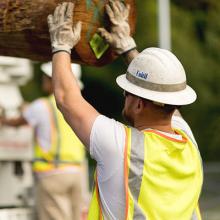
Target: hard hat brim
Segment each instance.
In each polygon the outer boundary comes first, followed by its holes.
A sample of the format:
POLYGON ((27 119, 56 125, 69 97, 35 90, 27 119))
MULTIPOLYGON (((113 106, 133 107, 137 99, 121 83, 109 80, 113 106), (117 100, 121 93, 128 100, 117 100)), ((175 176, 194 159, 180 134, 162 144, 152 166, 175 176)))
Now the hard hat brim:
POLYGON ((185 89, 180 91, 174 92, 162 92, 154 91, 143 88, 140 87, 132 83, 126 79, 126 74, 124 74, 117 77, 116 81, 119 86, 120 87, 126 91, 143 98, 146 99, 166 104, 179 106, 186 105, 193 103, 196 100, 197 96, 195 92, 191 87, 187 85, 185 89))
MULTIPOLYGON (((84 89, 84 85, 82 81, 80 80, 81 76, 81 69, 80 65, 76 64, 73 64, 72 62, 71 66, 73 74, 74 74, 79 86, 80 90, 83 90, 84 89)), ((52 78, 52 63, 50 62, 46 63, 45 63, 41 65, 41 69, 45 75, 46 75, 51 78, 52 78)))

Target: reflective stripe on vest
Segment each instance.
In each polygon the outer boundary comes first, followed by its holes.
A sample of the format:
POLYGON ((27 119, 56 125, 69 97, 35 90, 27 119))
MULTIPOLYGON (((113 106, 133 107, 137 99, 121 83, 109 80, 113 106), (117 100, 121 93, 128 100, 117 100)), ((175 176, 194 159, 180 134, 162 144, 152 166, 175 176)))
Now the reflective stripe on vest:
POLYGON ((85 151, 83 145, 78 138, 73 132, 69 126, 64 120, 62 115, 56 107, 55 100, 53 96, 46 99, 42 99, 42 103, 46 104, 50 117, 51 139, 51 147, 46 153, 43 149, 39 144, 36 145, 34 150, 35 152, 35 158, 33 164, 33 170, 37 172, 42 172, 51 170, 58 168, 56 167, 62 168, 68 166, 78 166, 84 161, 85 155, 85 151))
MULTIPOLYGON (((201 190, 203 176, 200 156, 198 149, 186 135, 183 131, 175 130, 178 134, 182 135, 182 141, 168 137, 154 130, 148 130, 141 132, 133 128, 126 127, 126 141, 124 161, 125 191, 126 195, 125 220, 162 220, 166 219, 173 220, 184 220, 188 219, 197 220, 201 220, 201 216, 198 207, 198 201, 201 190), (196 186, 192 188, 191 185, 196 186)), ((99 203, 98 184, 96 180, 95 188, 92 199, 89 212, 89 220, 98 220, 103 218, 99 203)))
MULTIPOLYGON (((144 146, 144 142, 145 138, 143 133, 138 131, 138 130, 132 128, 131 131, 131 135, 130 133, 131 140, 129 140, 130 145, 129 146, 131 154, 129 167, 130 167, 128 175, 128 186, 130 190, 130 192, 133 196, 133 201, 130 201, 130 205, 132 202, 133 210, 133 216, 129 216, 133 219, 144 220, 146 219, 145 215, 138 205, 138 200, 140 192, 143 174, 144 164, 144 154, 145 156, 144 150, 145 150, 144 146)), ((128 188, 127 191, 126 195, 128 195, 128 188)), ((126 201, 128 200, 126 197, 126 201)), ((127 207, 126 210, 128 209, 127 207)))
POLYGON ((92 199, 90 205, 89 209, 88 218, 86 219, 91 220, 104 220, 103 216, 100 202, 99 191, 97 177, 97 173, 95 170, 94 179, 94 183, 92 199))
POLYGON ((52 111, 52 114, 56 130, 57 138, 56 147, 56 151, 54 157, 54 162, 53 160, 55 167, 59 167, 58 166, 61 161, 60 162, 61 140, 61 134, 60 127, 58 121, 57 109, 56 108, 54 105, 52 98, 49 98, 48 103, 52 111))
POLYGON ((197 206, 193 213, 192 218, 191 220, 202 220, 199 208, 199 206, 197 206))

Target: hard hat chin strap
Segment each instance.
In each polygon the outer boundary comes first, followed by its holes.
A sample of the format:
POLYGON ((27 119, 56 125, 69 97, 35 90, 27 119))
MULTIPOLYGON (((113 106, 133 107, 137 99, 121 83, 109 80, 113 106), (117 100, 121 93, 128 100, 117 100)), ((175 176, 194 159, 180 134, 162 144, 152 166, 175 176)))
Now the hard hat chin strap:
POLYGON ((126 79, 133 84, 142 88, 154 91, 163 92, 175 92, 184 90, 186 87, 186 81, 182 83, 174 84, 160 84, 154 83, 144 80, 138 78, 131 74, 132 73, 126 72, 126 79))

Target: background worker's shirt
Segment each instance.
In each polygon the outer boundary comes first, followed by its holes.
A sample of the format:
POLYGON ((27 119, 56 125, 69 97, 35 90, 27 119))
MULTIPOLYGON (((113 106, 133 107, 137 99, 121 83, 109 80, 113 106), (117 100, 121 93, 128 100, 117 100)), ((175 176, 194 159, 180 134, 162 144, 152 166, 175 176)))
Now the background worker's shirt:
MULTIPOLYGON (((31 125, 34 129, 35 134, 35 138, 40 146, 43 148, 44 152, 50 151, 49 150, 51 146, 51 124, 50 119, 51 117, 44 99, 37 99, 37 100, 33 102, 25 108, 24 112, 23 113, 23 117, 25 118, 29 125, 31 125)), ((40 173, 39 172, 38 177, 42 177, 54 174, 65 173, 72 173, 79 172, 79 168, 72 166, 68 166, 68 167, 60 169, 56 169, 46 172, 40 173)))
POLYGON ((49 113, 46 105, 42 99, 38 99, 26 107, 23 113, 23 117, 25 118, 29 125, 30 125, 34 128, 35 134, 35 136, 39 144, 43 149, 45 152, 49 151, 51 144, 51 128, 50 115, 49 113))
MULTIPOLYGON (((114 120, 115 119, 110 119, 102 115, 98 116, 93 125, 90 137, 90 153, 92 157, 97 161, 97 171, 99 188, 99 192, 102 205, 103 212, 105 219, 116 220, 120 220, 124 219, 125 209, 125 201, 124 178, 124 158, 125 136, 125 130, 123 124, 114 120)), ((172 128, 178 128, 184 131, 193 142, 196 143, 190 128, 186 122, 181 117, 173 116, 172 121, 172 128)), ((174 138, 181 140, 183 136, 162 132, 160 132, 174 138)))

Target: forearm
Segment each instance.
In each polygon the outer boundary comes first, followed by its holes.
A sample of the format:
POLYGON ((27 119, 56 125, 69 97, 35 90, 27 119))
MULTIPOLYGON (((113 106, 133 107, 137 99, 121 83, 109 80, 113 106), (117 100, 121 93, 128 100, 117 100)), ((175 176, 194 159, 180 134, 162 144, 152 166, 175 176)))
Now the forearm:
POLYGON ((53 84, 53 88, 56 101, 58 106, 63 106, 71 98, 73 102, 81 98, 81 94, 80 89, 75 78, 72 73, 71 68, 71 59, 69 54, 65 52, 54 53, 52 61, 53 61, 53 74, 52 78, 53 84))
POLYGON ((131 62, 139 53, 137 50, 138 49, 135 49, 131 50, 123 54, 123 58, 126 64, 129 65, 131 62))
POLYGON ((53 55, 53 72, 52 76, 54 93, 57 106, 64 116, 65 119, 70 126, 79 138, 84 144, 85 146, 89 147, 90 133, 94 122, 99 113, 83 98, 81 94, 80 89, 74 76, 71 70, 70 55, 65 52, 59 52, 53 55))
POLYGON ((1 124, 4 125, 9 126, 16 127, 24 125, 27 125, 28 124, 26 120, 24 119, 26 118, 20 117, 16 118, 8 119, 5 118, 1 119, 1 124))

